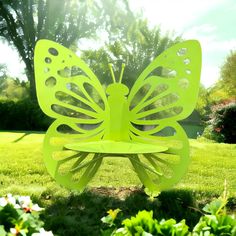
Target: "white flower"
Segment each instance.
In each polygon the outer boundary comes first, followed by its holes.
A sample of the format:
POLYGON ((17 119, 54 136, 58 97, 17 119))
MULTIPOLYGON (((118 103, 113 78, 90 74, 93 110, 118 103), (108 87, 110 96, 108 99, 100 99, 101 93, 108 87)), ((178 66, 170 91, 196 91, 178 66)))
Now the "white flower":
POLYGON ((8 203, 13 205, 14 207, 16 204, 16 198, 11 195, 13 194, 7 194, 7 199, 8 203))
POLYGON ((16 200, 15 197, 12 196, 12 194, 7 194, 7 196, 5 197, 1 197, 0 200, 0 206, 4 207, 5 206, 8 204, 10 204, 14 206, 15 208, 15 206, 18 207, 18 204, 16 204, 16 200))
POLYGON ((16 209, 20 209, 22 207, 18 204, 15 204, 14 207, 16 209))
POLYGON ((19 233, 17 229, 15 228, 10 228, 10 230, 11 234, 16 235, 19 233))
POLYGON ((19 204, 22 206, 24 205, 24 207, 29 206, 32 202, 29 196, 19 196, 18 199, 19 204))
POLYGON ((41 211, 45 209, 40 207, 39 208, 38 204, 34 204, 31 208, 32 211, 41 211))
POLYGON ((7 199, 5 197, 1 197, 0 200, 0 206, 3 207, 7 205, 8 203, 7 199))
POLYGON ((52 232, 50 231, 45 231, 42 227, 38 233, 33 233, 32 236, 54 236, 52 232))

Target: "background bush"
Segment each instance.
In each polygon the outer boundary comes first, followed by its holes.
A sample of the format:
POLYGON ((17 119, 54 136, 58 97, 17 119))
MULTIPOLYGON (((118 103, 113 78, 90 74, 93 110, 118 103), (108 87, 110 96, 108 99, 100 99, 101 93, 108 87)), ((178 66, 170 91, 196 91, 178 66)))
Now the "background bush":
POLYGON ((236 124, 235 120, 236 114, 236 105, 235 101, 227 104, 220 104, 213 107, 212 111, 212 115, 211 119, 208 123, 208 125, 205 129, 203 135, 207 138, 212 139, 218 142, 231 143, 236 143, 236 124))
POLYGON ((47 129, 51 123, 52 119, 46 116, 41 110, 37 102, 28 98, 23 100, 22 100, 14 102, 15 101, 0 101, 0 130, 32 130, 43 131, 47 129))

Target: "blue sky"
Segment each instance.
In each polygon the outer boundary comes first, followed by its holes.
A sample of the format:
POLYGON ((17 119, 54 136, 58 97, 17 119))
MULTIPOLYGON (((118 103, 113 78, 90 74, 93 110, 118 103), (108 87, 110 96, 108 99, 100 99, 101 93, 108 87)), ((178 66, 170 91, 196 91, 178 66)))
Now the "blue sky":
POLYGON ((176 35, 182 35, 183 38, 188 39, 196 39, 200 41, 202 48, 203 61, 202 68, 201 82, 207 87, 213 84, 219 77, 220 66, 225 62, 226 57, 230 52, 232 50, 236 50, 236 33, 235 29, 236 19, 236 0, 200 0, 196 1, 190 0, 130 0, 131 6, 133 10, 138 11, 142 9, 144 15, 152 26, 156 25, 160 26, 163 32, 168 31, 174 31, 176 35))
MULTIPOLYGON (((203 60, 201 82, 207 87, 211 86, 219 77, 219 68, 224 62, 226 57, 230 52, 230 50, 236 50, 236 33, 235 29, 236 19, 236 0, 200 0, 196 1, 190 0, 130 0, 131 9, 138 12, 142 10, 144 15, 148 20, 151 26, 157 25, 160 26, 163 32, 169 31, 172 32, 174 31, 176 35, 182 35, 183 38, 188 39, 196 39, 200 41, 202 48, 203 60)), ((10 75, 23 78, 24 67, 23 63, 20 63, 18 55, 16 51, 8 47, 7 44, 0 43, 0 63, 6 63, 9 69, 10 75)))

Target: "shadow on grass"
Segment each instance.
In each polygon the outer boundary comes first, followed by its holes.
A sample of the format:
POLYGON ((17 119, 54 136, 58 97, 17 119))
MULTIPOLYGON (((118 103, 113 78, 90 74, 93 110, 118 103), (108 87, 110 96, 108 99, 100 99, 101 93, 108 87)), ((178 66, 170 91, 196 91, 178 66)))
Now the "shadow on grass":
POLYGON ((65 235, 68 236, 72 235, 87 236, 100 235, 101 229, 104 226, 101 221, 102 217, 107 215, 107 210, 119 208, 122 210, 123 218, 129 217, 138 213, 138 211, 144 209, 149 211, 152 210, 155 218, 159 220, 164 219, 173 218, 177 220, 177 222, 183 219, 186 219, 186 224, 190 226, 190 229, 197 223, 201 215, 199 208, 199 203, 196 202, 196 194, 191 191, 178 190, 162 192, 158 197, 158 198, 152 201, 146 196, 142 190, 137 190, 131 192, 127 197, 122 200, 111 194, 101 193, 101 191, 93 190, 87 191, 79 195, 71 195, 67 198, 61 197, 51 199, 52 203, 49 207, 46 207, 43 219, 45 222, 45 228, 52 231, 57 235, 61 236, 65 235))
POLYGON ((31 133, 24 133, 22 136, 13 141, 13 143, 16 143, 20 141, 25 137, 31 133))

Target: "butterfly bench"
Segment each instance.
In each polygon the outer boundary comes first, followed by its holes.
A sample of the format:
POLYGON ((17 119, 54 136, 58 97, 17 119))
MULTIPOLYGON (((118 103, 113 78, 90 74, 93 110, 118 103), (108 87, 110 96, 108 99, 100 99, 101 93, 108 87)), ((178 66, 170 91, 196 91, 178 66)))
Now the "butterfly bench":
POLYGON ((195 107, 198 93, 201 65, 201 49, 199 43, 195 40, 190 40, 179 43, 166 50, 151 62, 149 66, 141 73, 131 88, 122 83, 124 64, 122 66, 119 80, 115 78, 112 67, 109 63, 112 81, 106 77, 106 82, 110 80, 110 84, 107 86, 99 80, 85 62, 68 49, 59 44, 49 40, 39 40, 36 45, 34 60, 36 87, 39 104, 44 113, 55 119, 49 128, 45 136, 43 149, 44 161, 47 169, 51 176, 60 184, 66 187, 82 191, 96 174, 102 165, 104 158, 123 158, 123 164, 116 169, 117 178, 119 179, 119 168, 128 168, 125 161, 129 162, 149 194, 155 194, 172 186, 179 181, 186 171, 189 164, 189 146, 188 139, 183 129, 178 122, 189 116, 195 107))

